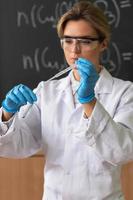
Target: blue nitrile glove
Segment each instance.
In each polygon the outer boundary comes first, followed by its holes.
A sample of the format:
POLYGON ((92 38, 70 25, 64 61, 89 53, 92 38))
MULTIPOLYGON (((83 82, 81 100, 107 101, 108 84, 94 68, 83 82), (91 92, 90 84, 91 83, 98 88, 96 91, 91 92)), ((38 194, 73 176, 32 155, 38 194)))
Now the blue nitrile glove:
POLYGON ((5 99, 2 103, 2 106, 5 111, 11 113, 17 113, 15 112, 19 111, 20 107, 24 105, 28 102, 32 104, 37 100, 37 97, 36 96, 31 89, 26 86, 22 84, 20 84, 16 86, 8 92, 5 99))
POLYGON ((83 58, 79 58, 75 63, 77 67, 80 77, 80 85, 77 92, 79 102, 82 103, 82 104, 91 102, 95 97, 94 88, 97 81, 99 77, 99 76, 96 70, 94 65, 89 61, 83 58))

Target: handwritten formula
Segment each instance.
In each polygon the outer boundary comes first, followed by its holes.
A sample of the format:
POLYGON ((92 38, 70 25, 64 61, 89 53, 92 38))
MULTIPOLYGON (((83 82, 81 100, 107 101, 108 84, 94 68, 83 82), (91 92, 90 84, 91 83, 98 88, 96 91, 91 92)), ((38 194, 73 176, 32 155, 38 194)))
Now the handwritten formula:
POLYGON ((24 25, 24 24, 27 25, 31 26, 36 29, 39 24, 43 25, 47 23, 51 23, 51 27, 55 28, 59 18, 63 13, 71 8, 73 4, 72 2, 68 2, 63 1, 62 3, 56 3, 54 13, 52 15, 46 16, 45 13, 47 9, 47 5, 42 4, 40 5, 33 4, 29 12, 30 13, 27 13, 23 11, 18 11, 17 14, 17 26, 20 27, 24 25))
MULTIPOLYGON (((47 3, 45 2, 42 4, 34 4, 30 7, 28 11, 22 10, 17 10, 17 28, 20 29, 25 29, 28 33, 29 27, 33 29, 33 31, 37 29, 39 33, 39 30, 40 26, 44 26, 44 27, 48 25, 48 23, 51 28, 51 31, 56 28, 56 25, 59 18, 62 14, 72 7, 73 3, 77 2, 75 1, 63 1, 59 2, 56 2, 56 3, 51 13, 46 14, 47 7, 47 3)), ((52 47, 51 49, 47 44, 45 45, 44 45, 43 49, 39 47, 39 45, 35 47, 32 51, 32 53, 30 52, 25 52, 22 56, 21 58, 23 69, 26 70, 34 69, 37 72, 41 72, 42 69, 47 68, 61 70, 64 66, 63 62, 61 63, 59 62, 58 57, 54 60, 45 61, 48 54, 52 51, 52 47)), ((106 0, 95 0, 94 4, 97 6, 101 7, 104 11, 105 14, 108 18, 110 24, 113 28, 115 30, 119 29, 120 24, 123 19, 122 13, 124 9, 128 9, 132 7, 132 4, 130 0, 122 0, 118 2, 119 1, 113 0, 108 1, 106 0)), ((119 75, 123 62, 132 62, 132 52, 127 49, 126 50, 127 47, 123 50, 120 49, 119 44, 116 43, 119 42, 115 40, 111 41, 110 47, 107 51, 102 58, 102 63, 106 65, 107 62, 110 66, 109 70, 115 73, 115 75, 119 75)))
MULTIPOLYGON (((51 0, 47 1, 41 0, 36 1, 34 0, 28 0, 28 4, 26 0, 12 0, 12 4, 10 0, 1 0, 2 15, 2 19, 0 23, 1 27, 1 35, 2 41, 1 45, 3 49, 1 52, 2 61, 3 63, 4 69, 9 68, 13 66, 15 71, 18 71, 17 66, 19 67, 19 71, 21 71, 21 74, 30 74, 34 73, 39 77, 44 71, 55 70, 59 71, 66 67, 66 62, 64 58, 59 39, 57 36, 56 26, 59 18, 64 13, 72 7, 74 3, 78 2, 78 0, 69 0, 71 1, 63 0, 51 0)), ((133 4, 131 0, 109 0, 111 1, 103 0, 93 0, 94 4, 102 9, 107 17, 110 24, 113 32, 109 48, 104 54, 102 58, 102 62, 114 75, 119 76, 122 70, 126 67, 132 66, 133 60, 133 45, 132 40, 133 30, 132 23, 128 25, 133 17, 133 4)))

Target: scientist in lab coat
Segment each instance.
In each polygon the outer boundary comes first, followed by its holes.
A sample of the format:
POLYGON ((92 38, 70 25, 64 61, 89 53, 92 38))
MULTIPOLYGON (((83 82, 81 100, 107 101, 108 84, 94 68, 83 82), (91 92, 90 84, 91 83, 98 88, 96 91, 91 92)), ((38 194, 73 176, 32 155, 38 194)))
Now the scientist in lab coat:
POLYGON ((43 200, 123 200, 124 198, 121 189, 120 179, 121 169, 121 165, 133 159, 133 84, 129 81, 125 81, 112 77, 108 71, 102 65, 100 61, 101 54, 108 46, 110 38, 110 28, 103 12, 88 1, 82 1, 77 3, 68 11, 62 16, 57 25, 57 29, 66 60, 68 64, 74 66, 68 76, 59 80, 55 80, 47 82, 42 81, 34 91, 22 84, 16 86, 8 92, 3 101, 0 113, 1 118, 0 125, 0 156, 15 158, 24 158, 32 155, 42 149, 46 158, 45 173, 44 171, 45 186, 43 200), (27 112, 27 102, 33 104, 27 112))

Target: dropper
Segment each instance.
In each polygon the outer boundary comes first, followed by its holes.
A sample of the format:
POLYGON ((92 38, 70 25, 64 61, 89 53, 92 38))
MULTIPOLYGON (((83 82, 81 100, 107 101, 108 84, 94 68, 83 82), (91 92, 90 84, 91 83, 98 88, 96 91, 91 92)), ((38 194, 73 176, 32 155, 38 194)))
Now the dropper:
MULTIPOLYGON (((74 63, 73 65, 71 65, 63 70, 59 72, 50 78, 46 81, 44 82, 47 82, 59 77, 64 74, 68 72, 74 68, 76 68, 74 63)), ((29 111, 33 104, 29 104, 25 110, 24 111, 22 117, 25 118, 25 117, 29 111)), ((41 86, 36 90, 35 94, 36 94, 40 91, 41 87, 41 86)))

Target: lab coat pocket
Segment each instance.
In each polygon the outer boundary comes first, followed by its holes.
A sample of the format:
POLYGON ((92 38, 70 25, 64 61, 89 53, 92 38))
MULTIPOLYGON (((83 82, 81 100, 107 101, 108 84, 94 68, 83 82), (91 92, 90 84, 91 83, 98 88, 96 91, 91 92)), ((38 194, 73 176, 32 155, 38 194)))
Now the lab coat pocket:
MULTIPOLYGON (((105 160, 97 154, 93 147, 92 147, 85 143, 87 142, 81 138, 73 136, 75 137, 75 141, 77 148, 75 151, 75 154, 79 154, 78 156, 78 160, 80 160, 80 164, 86 165, 89 172, 96 175, 102 173, 109 173, 114 170, 116 169, 116 165, 105 160)), ((73 156, 75 157, 77 155, 73 156)), ((70 149, 70 144, 69 147, 70 149)), ((74 159, 76 158, 72 158, 74 159)))
POLYGON ((116 166, 111 163, 110 163, 107 161, 101 158, 95 153, 93 149, 92 150, 91 149, 89 153, 91 160, 91 161, 89 165, 89 168, 92 174, 97 174, 95 175, 103 173, 105 174, 108 173, 111 173, 116 170, 116 166))

